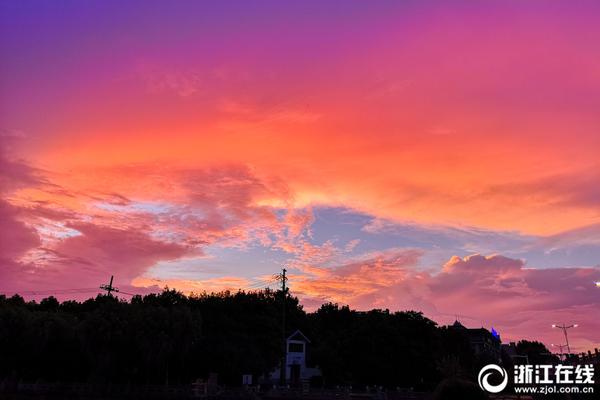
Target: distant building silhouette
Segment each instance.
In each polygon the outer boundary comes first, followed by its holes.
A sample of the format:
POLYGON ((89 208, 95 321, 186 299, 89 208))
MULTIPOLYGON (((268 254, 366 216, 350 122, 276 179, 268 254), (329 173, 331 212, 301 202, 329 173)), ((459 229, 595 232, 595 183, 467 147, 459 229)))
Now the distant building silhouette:
POLYGON ((517 365, 522 364, 528 364, 529 360, 527 355, 521 354, 518 352, 517 347, 515 342, 511 342, 508 344, 502 344, 501 347, 502 352, 505 356, 509 357, 513 364, 517 365))
POLYGON ((449 329, 460 331, 464 331, 468 335, 470 346, 474 354, 480 356, 485 356, 490 357, 496 360, 500 360, 501 354, 501 342, 500 335, 493 329, 490 331, 484 328, 467 328, 457 320, 453 324, 449 326, 449 329))

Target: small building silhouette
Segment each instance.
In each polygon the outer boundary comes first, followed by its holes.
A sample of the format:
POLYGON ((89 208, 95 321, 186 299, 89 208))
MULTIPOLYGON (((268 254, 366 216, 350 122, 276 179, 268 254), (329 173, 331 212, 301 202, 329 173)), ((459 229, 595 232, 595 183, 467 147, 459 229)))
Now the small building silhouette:
MULTIPOLYGON (((308 382, 311 378, 321 376, 321 370, 317 367, 308 367, 307 364, 309 349, 311 342, 300 330, 295 330, 286 340, 286 366, 286 382, 292 386, 297 386, 304 382, 308 382)), ((280 369, 278 368, 270 374, 271 381, 278 381, 280 374, 280 369)))

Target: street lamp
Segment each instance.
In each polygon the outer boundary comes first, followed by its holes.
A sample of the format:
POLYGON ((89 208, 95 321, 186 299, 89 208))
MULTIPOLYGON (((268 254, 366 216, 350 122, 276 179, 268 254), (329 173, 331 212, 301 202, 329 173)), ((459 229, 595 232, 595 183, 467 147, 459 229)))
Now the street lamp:
POLYGON ((567 347, 566 345, 562 344, 551 344, 552 347, 558 347, 560 352, 560 358, 563 359, 564 357, 564 353, 563 349, 567 347))
POLYGON ((595 283, 596 287, 600 288, 600 281, 596 281, 595 283))
POLYGON ((567 334, 567 330, 571 328, 575 328, 578 327, 578 324, 566 325, 563 322, 563 325, 552 324, 552 328, 557 328, 562 329, 565 337, 566 342, 566 346, 569 354, 571 353, 569 343, 567 334))

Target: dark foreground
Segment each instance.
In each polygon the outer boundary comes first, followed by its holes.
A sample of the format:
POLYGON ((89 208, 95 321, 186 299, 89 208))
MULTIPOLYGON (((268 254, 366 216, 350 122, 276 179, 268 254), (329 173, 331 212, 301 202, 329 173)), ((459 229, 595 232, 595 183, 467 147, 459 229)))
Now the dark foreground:
POLYGON ((230 388, 220 387, 210 394, 193 385, 179 386, 141 386, 107 385, 102 386, 86 384, 75 385, 21 384, 15 387, 7 387, 5 383, 0 383, 0 399, 7 400, 123 400, 151 399, 182 400, 198 399, 207 400, 456 400, 484 400, 488 399, 499 400, 565 400, 590 399, 597 398, 593 395, 517 395, 508 393, 504 394, 488 395, 472 382, 460 379, 445 379, 433 391, 423 392, 400 388, 389 390, 373 387, 366 387, 358 389, 349 387, 338 387, 330 389, 292 388, 279 389, 256 386, 230 388))

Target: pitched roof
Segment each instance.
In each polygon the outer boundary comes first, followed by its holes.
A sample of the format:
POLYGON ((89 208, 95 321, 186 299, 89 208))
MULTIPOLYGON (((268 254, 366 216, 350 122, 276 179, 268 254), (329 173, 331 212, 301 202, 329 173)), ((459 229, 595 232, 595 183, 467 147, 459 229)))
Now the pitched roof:
POLYGON ((289 340, 293 340, 304 341, 308 343, 312 343, 311 342, 300 330, 296 330, 286 339, 289 340))
POLYGON ((456 328, 466 329, 467 328, 463 325, 457 320, 455 320, 455 321, 451 326, 451 327, 456 328))

